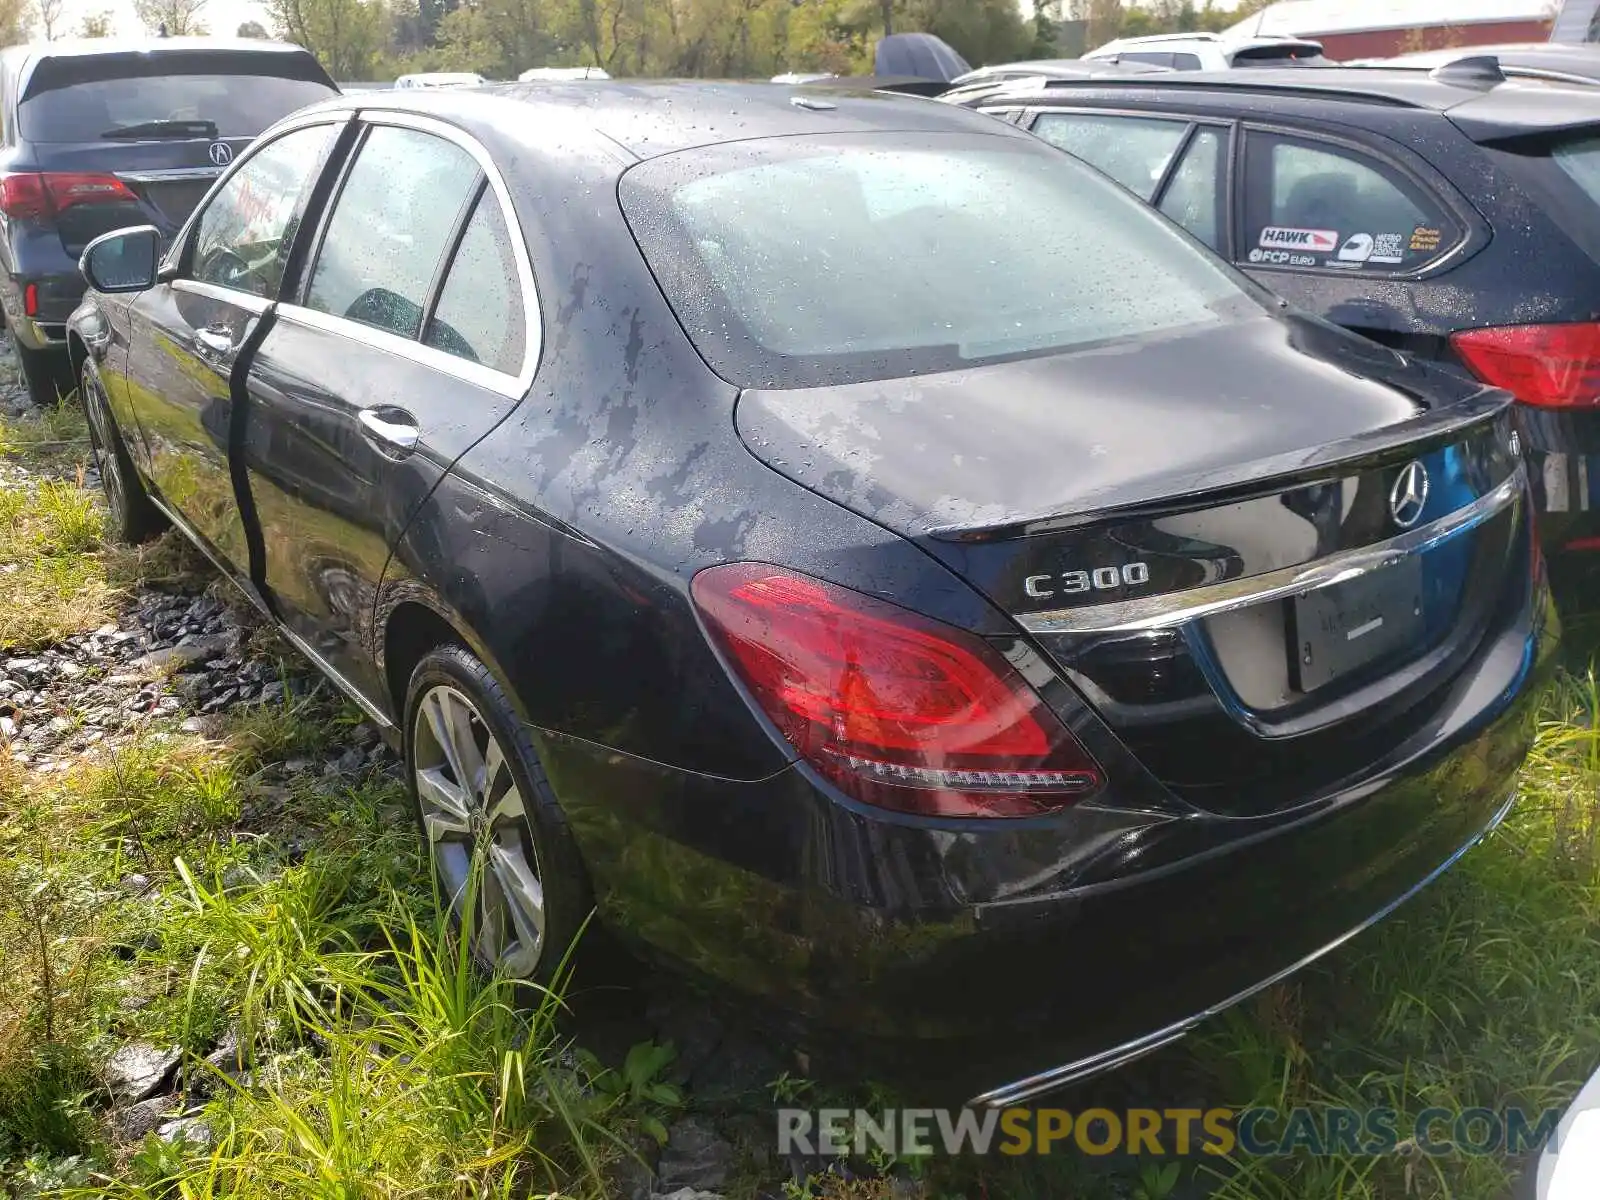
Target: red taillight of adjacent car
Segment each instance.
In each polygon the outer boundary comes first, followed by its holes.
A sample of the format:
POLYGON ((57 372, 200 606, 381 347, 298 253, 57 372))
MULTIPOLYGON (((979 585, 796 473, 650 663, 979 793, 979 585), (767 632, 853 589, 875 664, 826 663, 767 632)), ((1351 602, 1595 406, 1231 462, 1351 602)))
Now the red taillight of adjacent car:
POLYGON ((736 563, 706 569, 693 578, 692 596, 710 631, 770 719, 802 756, 849 796, 877 806, 932 816, 1011 817, 1042 815, 1070 804, 1101 787, 1099 766, 1007 662, 981 639, 893 605, 802 574, 763 564, 736 563))
POLYGON ((1569 409, 1600 408, 1600 323, 1529 325, 1467 330, 1452 335, 1451 342, 1463 362, 1482 381, 1510 391, 1523 403, 1540 408, 1569 409))
POLYGON ((36 218, 60 213, 76 205, 100 203, 127 203, 135 200, 133 193, 116 177, 100 173, 13 173, 0 176, 0 212, 12 219, 36 218))

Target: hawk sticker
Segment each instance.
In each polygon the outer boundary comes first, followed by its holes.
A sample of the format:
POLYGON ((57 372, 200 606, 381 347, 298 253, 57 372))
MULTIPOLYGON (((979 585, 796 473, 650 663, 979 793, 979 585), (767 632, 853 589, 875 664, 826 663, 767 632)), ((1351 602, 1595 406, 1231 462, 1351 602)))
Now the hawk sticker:
POLYGON ((1339 245, 1339 233, 1334 230, 1293 228, 1268 226, 1261 230, 1258 245, 1263 248, 1318 253, 1333 253, 1339 245))

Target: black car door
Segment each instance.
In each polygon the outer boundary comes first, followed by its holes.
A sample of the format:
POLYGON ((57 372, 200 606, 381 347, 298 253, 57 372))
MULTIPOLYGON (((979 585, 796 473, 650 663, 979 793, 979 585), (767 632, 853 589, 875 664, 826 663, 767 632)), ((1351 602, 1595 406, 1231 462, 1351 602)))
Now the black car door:
POLYGON ((1235 261, 1263 284, 1296 305, 1386 344, 1423 357, 1440 357, 1447 345, 1432 314, 1460 306, 1459 292, 1442 276, 1488 238, 1482 220, 1432 168, 1376 134, 1360 141, 1296 129, 1247 126, 1235 204, 1235 261))
POLYGON ((124 425, 147 478, 164 501, 224 566, 245 577, 249 570, 248 540, 233 486, 229 458, 231 412, 230 379, 238 355, 275 298, 304 202, 335 139, 338 123, 327 122, 290 130, 259 150, 224 182, 194 219, 178 249, 173 275, 140 295, 130 307, 125 405, 136 425, 124 425))
POLYGON ((449 125, 404 114, 372 114, 317 236, 314 256, 288 290, 248 370, 243 464, 262 539, 265 591, 294 639, 382 710, 389 705, 374 663, 371 621, 374 595, 390 552, 413 514, 453 461, 508 414, 528 388, 537 351, 537 316, 531 268, 505 184, 484 149, 449 125))

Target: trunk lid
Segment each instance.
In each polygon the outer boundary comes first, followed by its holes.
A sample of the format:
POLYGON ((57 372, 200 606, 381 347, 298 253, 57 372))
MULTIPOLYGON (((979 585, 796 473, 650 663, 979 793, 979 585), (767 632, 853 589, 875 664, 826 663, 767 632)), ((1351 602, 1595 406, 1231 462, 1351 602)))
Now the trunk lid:
POLYGON ((1383 756, 1448 689, 1496 621, 1509 583, 1526 588, 1525 489, 1506 395, 1416 364, 1318 321, 1259 319, 1183 335, 911 379, 741 394, 735 421, 748 448, 777 471, 915 541, 978 588, 1031 635, 1150 772, 1177 794, 1207 810, 1247 816, 1288 806, 1383 756))

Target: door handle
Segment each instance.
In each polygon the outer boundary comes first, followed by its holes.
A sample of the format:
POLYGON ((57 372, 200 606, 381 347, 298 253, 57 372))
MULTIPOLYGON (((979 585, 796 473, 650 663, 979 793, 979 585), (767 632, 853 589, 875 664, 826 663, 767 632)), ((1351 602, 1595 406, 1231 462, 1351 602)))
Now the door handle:
POLYGON ((226 326, 212 325, 195 330, 194 337, 197 349, 202 353, 220 357, 230 354, 234 349, 232 333, 226 326))
POLYGON ((392 450, 407 454, 414 450, 420 439, 420 430, 411 414, 402 409, 391 406, 378 406, 359 410, 358 418, 366 434, 392 450))

